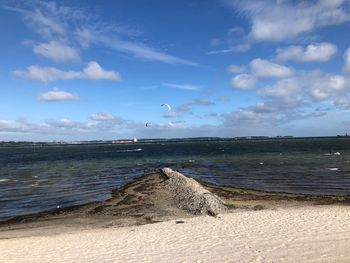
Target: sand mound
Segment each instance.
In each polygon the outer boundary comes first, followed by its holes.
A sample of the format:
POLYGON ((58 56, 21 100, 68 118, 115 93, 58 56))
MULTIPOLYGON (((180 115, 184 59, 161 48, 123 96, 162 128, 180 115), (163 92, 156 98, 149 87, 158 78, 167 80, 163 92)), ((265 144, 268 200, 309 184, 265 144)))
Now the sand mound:
POLYGON ((164 168, 160 170, 169 178, 167 181, 167 185, 170 190, 174 192, 174 203, 179 207, 188 211, 193 214, 208 214, 214 216, 218 214, 226 211, 223 201, 217 196, 212 193, 206 189, 195 180, 187 177, 178 172, 174 171, 169 168, 164 168))

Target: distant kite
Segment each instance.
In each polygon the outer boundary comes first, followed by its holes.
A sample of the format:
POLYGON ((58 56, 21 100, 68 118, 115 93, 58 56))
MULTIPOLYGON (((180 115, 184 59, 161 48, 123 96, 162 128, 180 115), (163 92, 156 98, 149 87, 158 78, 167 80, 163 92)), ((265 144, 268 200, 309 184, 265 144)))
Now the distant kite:
POLYGON ((148 122, 144 125, 147 127, 148 127, 152 124, 149 122, 148 122))
POLYGON ((172 110, 171 109, 171 106, 170 105, 165 103, 165 104, 160 105, 163 106, 167 107, 168 111, 172 110))

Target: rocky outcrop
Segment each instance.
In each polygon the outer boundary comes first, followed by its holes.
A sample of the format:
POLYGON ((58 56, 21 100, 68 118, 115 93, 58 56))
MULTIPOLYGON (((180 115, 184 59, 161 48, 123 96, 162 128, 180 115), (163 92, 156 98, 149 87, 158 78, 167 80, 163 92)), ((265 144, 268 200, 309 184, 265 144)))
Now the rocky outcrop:
POLYGON ((160 170, 164 175, 168 177, 167 184, 167 188, 171 190, 174 194, 173 202, 180 208, 188 211, 193 214, 208 214, 212 216, 216 216, 218 214, 226 211, 226 208, 223 202, 219 197, 207 190, 195 180, 191 178, 185 176, 180 173, 173 170, 169 168, 164 168, 160 170))

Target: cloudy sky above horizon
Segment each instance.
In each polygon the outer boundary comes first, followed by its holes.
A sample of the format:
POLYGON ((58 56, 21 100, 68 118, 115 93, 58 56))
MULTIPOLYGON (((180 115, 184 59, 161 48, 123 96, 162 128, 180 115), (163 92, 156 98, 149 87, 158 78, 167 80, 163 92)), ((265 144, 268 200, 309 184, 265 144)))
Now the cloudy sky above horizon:
POLYGON ((161 138, 211 136, 225 137, 263 135, 323 136, 350 133, 350 38, 348 33, 350 24, 350 0, 291 1, 283 0, 249 1, 224 0, 210 1, 81 1, 24 1, 0 0, 0 26, 3 37, 0 46, 0 140, 31 140, 35 141, 112 139, 127 138, 161 138), (171 105, 171 111, 161 104, 171 105))

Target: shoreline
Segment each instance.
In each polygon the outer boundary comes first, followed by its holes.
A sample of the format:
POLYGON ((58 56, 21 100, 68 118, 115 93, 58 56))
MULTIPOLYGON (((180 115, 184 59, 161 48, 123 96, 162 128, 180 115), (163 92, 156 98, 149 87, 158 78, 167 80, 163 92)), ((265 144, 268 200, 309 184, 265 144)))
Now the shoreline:
MULTIPOLYGON (((56 234, 59 232, 72 232, 87 229, 134 226, 167 221, 179 218, 187 218, 195 216, 173 204, 173 197, 164 189, 166 178, 159 170, 151 173, 146 173, 120 188, 115 189, 110 192, 112 196, 109 200, 95 202, 31 214, 18 216, 12 218, 4 221, 0 221, 0 239, 18 237, 56 234)), ((276 209, 292 207, 314 206, 325 205, 339 205, 350 206, 350 197, 305 195, 282 193, 276 193, 247 189, 242 189, 211 184, 203 182, 197 180, 205 189, 221 198, 229 211, 234 213, 240 211, 250 211, 276 209)))
POLYGON ((102 202, 98 202, 19 217, 0 223, 0 248, 2 252, 0 258, 6 262, 98 262, 275 262, 350 262, 348 250, 350 243, 350 198, 336 199, 338 198, 301 196, 290 194, 280 194, 218 186, 210 184, 197 182, 169 169, 170 173, 164 174, 159 172, 142 176, 120 188, 112 191, 112 198, 102 202), (216 201, 220 203, 211 207, 216 201))

